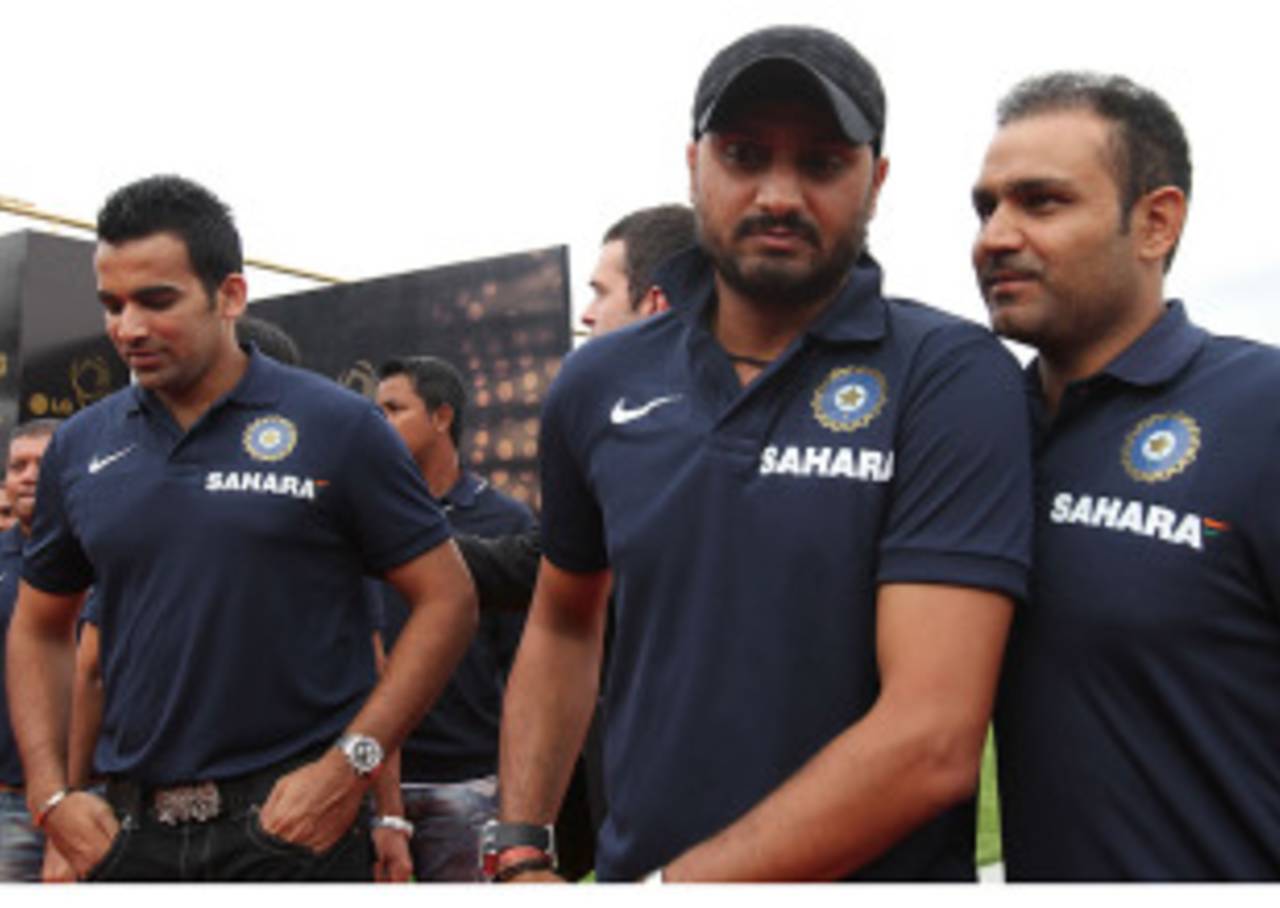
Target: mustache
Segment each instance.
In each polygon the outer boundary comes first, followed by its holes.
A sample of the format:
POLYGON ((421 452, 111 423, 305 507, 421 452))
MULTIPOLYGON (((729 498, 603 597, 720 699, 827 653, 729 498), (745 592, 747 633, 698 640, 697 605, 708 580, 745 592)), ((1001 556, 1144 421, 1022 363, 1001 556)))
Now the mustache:
POLYGON ((1036 263, 1011 257, 995 257, 983 264, 979 270, 979 278, 984 285, 1003 279, 1039 279, 1042 275, 1042 269, 1036 263))
POLYGON ((778 230, 785 230, 798 236, 815 247, 820 245, 819 233, 815 226, 796 212, 791 212, 781 216, 762 214, 746 217, 739 223, 734 232, 734 239, 739 240, 758 234, 763 234, 778 230))

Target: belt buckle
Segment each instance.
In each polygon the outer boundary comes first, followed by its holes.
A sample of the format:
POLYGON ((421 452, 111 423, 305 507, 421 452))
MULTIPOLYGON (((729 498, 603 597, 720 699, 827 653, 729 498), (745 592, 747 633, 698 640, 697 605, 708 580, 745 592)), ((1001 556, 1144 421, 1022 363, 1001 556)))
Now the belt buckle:
POLYGON ((207 781, 201 783, 156 790, 153 796, 153 810, 156 820, 162 824, 172 826, 188 822, 205 823, 215 818, 222 813, 221 794, 215 782, 207 781))

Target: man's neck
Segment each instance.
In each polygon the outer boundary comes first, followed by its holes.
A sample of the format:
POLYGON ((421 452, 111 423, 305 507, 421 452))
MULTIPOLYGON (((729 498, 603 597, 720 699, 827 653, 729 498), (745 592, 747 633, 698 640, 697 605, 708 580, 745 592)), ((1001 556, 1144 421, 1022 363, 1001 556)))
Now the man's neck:
POLYGON ((220 399, 232 390, 244 376, 248 367, 249 357, 234 341, 230 347, 224 350, 206 372, 192 386, 177 393, 158 390, 156 395, 182 430, 186 432, 220 399))
POLYGON ((734 360, 744 384, 762 369, 758 364, 772 362, 829 307, 844 285, 833 292, 810 303, 795 305, 779 305, 765 304, 742 294, 730 286, 717 274, 715 280, 717 298, 711 326, 712 333, 734 360))
POLYGON ((1136 311, 1134 318, 1113 326, 1094 341, 1078 348, 1058 350, 1041 349, 1038 364, 1039 377, 1045 401, 1051 414, 1056 414, 1067 386, 1097 375, 1150 330, 1165 313, 1163 299, 1157 298, 1136 311))
POLYGON ((451 451, 437 456, 428 456, 428 463, 419 465, 423 476, 433 497, 440 499, 450 491, 458 482, 462 473, 456 451, 451 451))

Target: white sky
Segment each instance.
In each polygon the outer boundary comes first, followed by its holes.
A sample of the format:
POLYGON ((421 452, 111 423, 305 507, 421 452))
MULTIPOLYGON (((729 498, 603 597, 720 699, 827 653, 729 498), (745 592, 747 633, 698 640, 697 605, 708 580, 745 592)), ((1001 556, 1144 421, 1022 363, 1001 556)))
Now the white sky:
MULTIPOLYGON (((1196 169, 1192 214, 1168 291, 1187 298, 1194 318, 1215 329, 1280 342, 1280 322, 1267 297, 1280 282, 1280 253, 1264 219, 1280 208, 1274 92, 1280 85, 1280 54, 1262 3, 1219 0, 1194 4, 1089 0, 939 3, 905 0, 765 3, 640 0, 631 3, 501 2, 178 2, 0 0, 0 80, 4 127, 0 135, 0 194, 90 220, 110 189, 151 172, 178 172, 204 182, 234 207, 250 255, 356 279, 562 243, 570 245, 575 318, 589 299, 586 284, 604 228, 634 207, 686 199, 685 147, 694 82, 714 51, 751 28, 782 21, 823 25, 848 37, 878 66, 888 91, 890 177, 870 239, 892 290, 980 319, 983 313, 967 261, 974 225, 967 195, 991 132, 994 102, 1017 78, 1046 69, 1069 67, 1121 71, 1163 93, 1184 119, 1196 169)), ((255 297, 312 285, 259 273, 249 275, 255 297)), ((0 233, 42 225, 0 213, 0 233)))

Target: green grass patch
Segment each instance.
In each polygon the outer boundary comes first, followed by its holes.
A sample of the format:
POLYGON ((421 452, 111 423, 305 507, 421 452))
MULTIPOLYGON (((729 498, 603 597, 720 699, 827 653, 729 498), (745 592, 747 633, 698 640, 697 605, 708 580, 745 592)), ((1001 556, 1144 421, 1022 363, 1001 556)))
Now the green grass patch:
POLYGON ((976 860, 979 867, 998 862, 1002 859, 996 757, 993 736, 989 728, 982 760, 977 815, 976 860))

